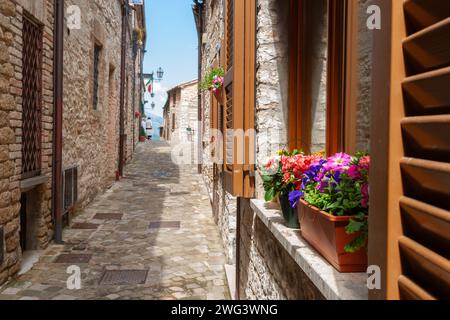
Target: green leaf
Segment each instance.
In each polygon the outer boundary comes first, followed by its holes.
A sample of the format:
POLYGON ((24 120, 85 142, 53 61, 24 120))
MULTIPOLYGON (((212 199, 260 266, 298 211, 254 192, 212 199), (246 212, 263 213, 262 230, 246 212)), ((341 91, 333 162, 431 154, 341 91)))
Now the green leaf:
POLYGON ((367 234, 363 232, 350 243, 345 246, 344 248, 345 252, 350 253, 354 253, 360 250, 366 245, 367 241, 367 234))
POLYGON ((363 228, 366 223, 365 221, 357 221, 353 219, 351 219, 347 227, 346 228, 346 233, 350 235, 360 231, 364 229, 363 228))
POLYGON ((269 202, 273 200, 276 196, 276 192, 274 188, 270 188, 272 189, 267 190, 265 194, 265 201, 269 202))

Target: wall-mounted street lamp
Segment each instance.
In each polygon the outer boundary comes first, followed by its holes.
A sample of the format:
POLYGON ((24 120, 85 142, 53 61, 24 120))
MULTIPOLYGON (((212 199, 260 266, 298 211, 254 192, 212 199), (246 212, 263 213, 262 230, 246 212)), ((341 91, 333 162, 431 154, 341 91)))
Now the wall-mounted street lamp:
POLYGON ((151 108, 154 109, 155 109, 156 106, 154 102, 151 103, 151 108))
POLYGON ((153 89, 154 91, 154 83, 157 82, 161 82, 163 78, 164 74, 164 71, 160 66, 157 70, 156 75, 156 79, 154 75, 155 75, 154 71, 153 71, 149 74, 144 74, 144 77, 148 79, 149 79, 146 85, 151 96, 153 98, 155 95, 153 89))

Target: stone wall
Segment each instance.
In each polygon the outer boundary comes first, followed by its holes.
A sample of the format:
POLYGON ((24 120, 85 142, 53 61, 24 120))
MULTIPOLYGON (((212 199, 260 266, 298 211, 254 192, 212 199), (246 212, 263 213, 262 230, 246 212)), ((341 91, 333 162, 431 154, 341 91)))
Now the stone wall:
POLYGON ((179 85, 168 92, 168 98, 170 102, 170 109, 166 116, 165 122, 168 124, 171 134, 169 139, 173 144, 188 143, 190 148, 197 146, 198 134, 197 136, 198 128, 198 88, 197 81, 193 81, 179 85), (175 119, 175 130, 173 130, 173 125, 172 120, 175 119), (188 134, 188 128, 192 128, 191 134, 188 134), (174 96, 176 99, 175 103, 173 100, 174 96), (190 142, 196 142, 193 144, 190 142))
POLYGON ((255 214, 250 207, 249 200, 242 200, 240 216, 240 241, 239 264, 239 299, 260 300, 322 300, 324 297, 299 266, 292 258, 262 221, 255 214))
MULTIPOLYGON (((228 263, 231 264, 235 263, 236 243, 236 216, 237 200, 224 189, 223 178, 214 168, 215 166, 212 162, 211 137, 210 106, 212 99, 211 95, 209 91, 204 91, 202 95, 202 140, 204 148, 203 150, 202 169, 205 182, 210 195, 213 206, 213 214, 220 231, 228 263)), ((204 13, 205 25, 205 42, 202 47, 203 52, 202 73, 204 75, 211 70, 215 63, 220 63, 220 55, 222 48, 222 42, 224 35, 224 0, 217 0, 215 1, 205 1, 204 13)))
POLYGON ((367 28, 367 9, 373 2, 373 0, 359 0, 359 7, 358 46, 358 80, 357 115, 356 138, 356 150, 370 150, 370 136, 371 114, 372 86, 372 63, 373 59, 372 55, 373 49, 373 31, 367 28))
MULTIPOLYGON (((257 153, 256 157, 257 165, 264 163, 280 149, 287 148, 288 140, 287 134, 289 121, 288 117, 289 111, 288 95, 289 83, 289 59, 288 26, 289 8, 288 1, 257 0, 257 38, 256 55, 257 59, 256 84, 256 135, 257 153)), ((263 197, 262 182, 259 175, 256 175, 256 197, 263 197)))
POLYGON ((328 28, 327 13, 328 11, 327 0, 318 0, 314 1, 309 1, 305 2, 305 9, 308 13, 305 17, 306 34, 304 47, 305 53, 305 74, 307 75, 305 81, 305 96, 310 98, 304 102, 311 112, 311 139, 310 144, 311 148, 310 152, 320 152, 326 150, 327 92, 327 65, 328 43, 328 28))
POLYGON ((33 198, 34 209, 31 213, 34 217, 34 222, 32 238, 32 249, 41 249, 46 247, 50 240, 52 235, 51 200, 51 190, 53 115, 53 0, 21 0, 17 1, 3 0, 0 3, 0 228, 4 229, 4 241, 0 241, 5 246, 0 249, 4 251, 4 261, 0 261, 0 285, 19 271, 22 251, 20 244, 20 210, 22 171, 22 112, 23 66, 22 62, 23 54, 23 16, 25 12, 41 25, 43 29, 42 91, 41 174, 45 182, 27 193, 33 198))
MULTIPOLYGON (((78 203, 79 207, 85 207, 97 194, 110 186, 115 179, 118 167, 119 141, 119 118, 121 51, 122 10, 119 1, 99 0, 91 1, 67 0, 65 6, 78 5, 81 11, 81 28, 67 31, 65 35, 64 53, 64 84, 63 168, 78 166, 78 203), (99 69, 98 106, 95 110, 93 105, 94 79, 94 44, 101 46, 99 69)), ((131 38, 132 25, 127 33, 127 63, 125 83, 125 99, 124 118, 126 139, 125 144, 125 158, 128 162, 133 155, 134 147, 138 140, 138 129, 139 121, 134 114, 139 108, 140 99, 138 95, 139 85, 139 77, 135 76, 138 70, 133 62, 131 38), (133 102, 133 89, 136 89, 135 94, 133 102), (137 83, 133 87, 133 79, 137 83)))

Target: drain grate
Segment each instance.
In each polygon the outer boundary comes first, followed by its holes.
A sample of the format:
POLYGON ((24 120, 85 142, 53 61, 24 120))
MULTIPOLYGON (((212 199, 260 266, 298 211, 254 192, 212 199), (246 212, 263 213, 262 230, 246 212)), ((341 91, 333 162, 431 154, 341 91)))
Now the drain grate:
POLYGON ((190 192, 171 192, 170 195, 173 196, 178 196, 189 195, 192 193, 190 192))
POLYGON ((123 214, 121 213, 99 213, 95 215, 93 219, 98 220, 121 220, 123 216, 123 214))
POLYGON ((156 222, 151 222, 149 228, 152 229, 180 229, 181 225, 180 221, 154 221, 156 222))
POLYGON ((87 263, 91 260, 92 256, 93 255, 85 254, 62 254, 58 256, 54 262, 55 263, 61 263, 76 264, 80 264, 87 263))
POLYGON ((88 223, 76 223, 72 225, 71 229, 82 230, 96 230, 99 226, 98 224, 88 223))
POLYGON ((111 270, 109 271, 105 271, 100 281, 100 285, 130 285, 145 284, 147 278, 148 270, 111 270))

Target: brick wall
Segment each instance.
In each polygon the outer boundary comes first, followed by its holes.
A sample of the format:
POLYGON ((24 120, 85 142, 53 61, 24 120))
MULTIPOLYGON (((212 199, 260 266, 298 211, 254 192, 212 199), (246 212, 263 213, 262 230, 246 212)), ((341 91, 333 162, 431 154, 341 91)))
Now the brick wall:
POLYGON ((20 203, 21 195, 20 182, 22 178, 22 87, 23 17, 25 11, 43 27, 42 94, 42 128, 41 175, 47 177, 47 182, 36 188, 33 192, 36 216, 34 236, 34 245, 36 249, 47 247, 52 235, 51 202, 51 188, 53 116, 53 0, 2 0, 0 4, 0 226, 3 226, 5 239, 4 248, 0 248, 5 251, 3 264, 0 261, 0 285, 19 270, 22 251, 20 244, 20 203))

